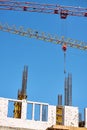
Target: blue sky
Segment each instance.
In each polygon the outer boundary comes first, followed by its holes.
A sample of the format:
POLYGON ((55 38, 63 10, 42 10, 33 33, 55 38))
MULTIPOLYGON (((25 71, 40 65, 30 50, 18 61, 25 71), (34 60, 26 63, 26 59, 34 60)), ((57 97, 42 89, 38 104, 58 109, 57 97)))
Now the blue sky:
MULTIPOLYGON (((20 36, 11 34, 9 33, 0 31, 0 42, 1 40, 0 49, 0 89, 0 97, 13 98, 17 98, 17 93, 18 89, 20 89, 22 85, 22 74, 24 67, 24 65, 28 65, 28 77, 27 90, 28 100, 44 102, 55 105, 57 104, 57 95, 59 94, 63 94, 63 99, 64 97, 64 77, 65 79, 64 70, 64 54, 62 50, 60 45, 57 45, 38 40, 20 36)), ((87 27, 86 29, 87 23, 87 18, 85 17, 79 17, 69 16, 64 20, 60 19, 60 16, 58 15, 34 13, 25 12, 7 11, 0 10, 0 22, 3 23, 7 23, 11 25, 15 24, 17 27, 22 26, 26 29, 31 28, 35 30, 43 31, 48 33, 55 34, 60 36, 63 35, 70 38, 87 42, 87 27)), ((67 49, 66 64, 66 70, 67 72, 66 77, 68 73, 72 73, 72 90, 73 95, 72 98, 73 106, 77 106, 81 109, 82 109, 87 106, 87 56, 87 51, 83 51, 78 49, 70 48, 67 49)), ((53 0, 55 1, 49 0, 43 0, 45 1, 39 0, 31 0, 31 2, 45 3, 54 4, 68 5, 86 7, 87 3, 87 1, 85 0, 69 0, 71 1, 63 0, 53 0)), ((27 1, 29 0, 24 0, 27 1)))

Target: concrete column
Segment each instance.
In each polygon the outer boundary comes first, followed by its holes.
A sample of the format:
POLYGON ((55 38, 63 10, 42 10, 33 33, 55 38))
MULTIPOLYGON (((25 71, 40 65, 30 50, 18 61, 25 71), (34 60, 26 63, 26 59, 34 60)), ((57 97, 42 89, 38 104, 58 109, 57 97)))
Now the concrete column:
POLYGON ((84 114, 85 124, 85 128, 87 128, 87 108, 84 109, 84 114))
POLYGON ((21 115, 21 119, 25 119, 24 120, 26 119, 27 109, 27 103, 25 99, 23 100, 22 101, 22 106, 21 115))
POLYGON ((48 107, 48 121, 50 125, 55 125, 56 123, 56 106, 50 105, 48 107))
POLYGON ((7 118, 8 110, 8 99, 2 98, 0 98, 0 119, 5 118, 7 118))
POLYGON ((42 103, 40 106, 40 121, 42 121, 42 103))
POLYGON ((35 110, 35 104, 33 102, 32 107, 32 120, 34 120, 34 116, 35 110))

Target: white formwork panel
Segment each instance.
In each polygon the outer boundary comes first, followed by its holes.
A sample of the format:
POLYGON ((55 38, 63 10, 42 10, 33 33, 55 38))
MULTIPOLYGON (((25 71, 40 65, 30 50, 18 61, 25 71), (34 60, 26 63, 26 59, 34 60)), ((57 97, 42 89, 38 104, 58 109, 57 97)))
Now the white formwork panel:
MULTIPOLYGON (((9 99, 5 98, 0 98, 0 126, 18 128, 27 128, 31 130, 44 130, 51 126, 56 124, 56 106, 50 105, 46 103, 34 102, 24 100, 20 101, 22 100, 9 99), (31 119, 31 120, 26 119, 27 109, 27 103, 37 104, 41 105, 40 112, 40 121, 36 121, 31 119), (14 117, 9 117, 7 116, 8 110, 8 103, 10 102, 22 102, 22 106, 21 119, 13 118, 14 117), (43 121, 41 120, 42 116, 42 105, 44 105, 48 106, 48 113, 47 117, 48 115, 48 119, 47 121, 43 121)), ((35 111, 36 110, 32 111, 35 112, 35 111)))
POLYGON ((55 125, 56 123, 56 106, 50 105, 48 107, 48 118, 49 126, 55 125))
POLYGON ((8 108, 8 99, 4 98, 0 98, 0 119, 5 118, 7 118, 8 108))
POLYGON ((78 123, 79 117, 78 107, 68 106, 64 106, 64 125, 67 126, 73 126, 78 127, 78 123))
POLYGON ((87 129, 87 108, 85 108, 84 111, 85 122, 85 126, 87 129))

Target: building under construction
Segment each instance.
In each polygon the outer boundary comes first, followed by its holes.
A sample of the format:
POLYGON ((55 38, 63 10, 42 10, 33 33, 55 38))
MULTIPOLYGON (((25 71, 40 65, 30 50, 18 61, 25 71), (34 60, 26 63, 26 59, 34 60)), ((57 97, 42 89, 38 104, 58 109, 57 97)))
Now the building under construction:
MULTIPOLYGON (((62 95, 58 95, 58 102, 57 106, 48 104, 49 103, 38 102, 28 101, 27 99, 27 95, 26 88, 27 90, 28 66, 24 66, 23 74, 22 79, 22 86, 21 90, 18 90, 18 92, 17 99, 1 98, 0 99, 0 129, 3 130, 15 130, 13 129, 20 130, 58 130, 83 130, 87 129, 87 108, 84 109, 84 121, 79 122, 79 108, 77 107, 72 106, 72 75, 68 73, 68 77, 65 77, 64 86, 64 106, 62 103, 62 95), (11 105, 11 110, 10 107, 10 103, 11 105), (9 113, 11 114, 9 117, 9 113)), ((13 11, 31 12, 45 13, 50 14, 56 15, 60 15, 60 18, 65 20, 68 16, 70 16, 87 17, 87 8, 75 7, 69 6, 65 6, 50 4, 43 4, 31 2, 24 2, 12 0, 0 0, 0 10, 13 11)), ((64 52, 64 62, 65 60, 66 54, 65 52, 67 48, 67 46, 69 47, 76 48, 82 50, 87 50, 87 45, 83 42, 62 37, 62 35, 60 38, 55 36, 49 35, 48 34, 30 29, 24 30, 23 27, 19 27, 18 30, 15 26, 11 26, 11 27, 6 24, 5 25, 0 23, 0 30, 6 32, 23 36, 31 38, 35 38, 39 40, 42 40, 46 42, 51 42, 55 44, 59 44, 61 45, 64 52)), ((64 69, 64 73, 66 73, 65 67, 64 69)))
POLYGON ((60 104, 56 106, 48 104, 49 103, 35 102, 25 100, 27 99, 26 89, 27 87, 28 68, 27 66, 24 66, 23 74, 22 79, 22 86, 21 90, 18 90, 18 94, 17 99, 18 100, 14 99, 0 98, 0 126, 3 128, 9 129, 9 130, 14 128, 15 130, 16 128, 21 129, 38 130, 50 130, 61 129, 61 130, 65 129, 70 130, 74 129, 76 130, 79 126, 84 128, 85 130, 87 127, 87 109, 86 107, 84 113, 85 117, 84 122, 80 122, 80 126, 79 123, 79 111, 78 107, 73 107, 71 103, 72 102, 71 99, 72 96, 66 93, 70 92, 71 95, 72 91, 71 89, 72 87, 72 77, 70 73, 68 76, 68 78, 65 78, 65 88, 68 88, 66 89, 65 90, 65 94, 67 94, 65 97, 69 96, 68 97, 66 101, 67 103, 68 101, 67 105, 62 105, 62 95, 59 95, 59 99, 58 104, 60 104), (9 111, 13 109, 13 112, 11 116, 9 116, 9 111), (9 104, 12 103, 13 103, 13 107, 12 106, 11 104, 11 109, 9 109, 9 104), (70 100, 68 99, 69 97, 70 99, 70 100), (67 80, 67 84, 66 82, 67 80))

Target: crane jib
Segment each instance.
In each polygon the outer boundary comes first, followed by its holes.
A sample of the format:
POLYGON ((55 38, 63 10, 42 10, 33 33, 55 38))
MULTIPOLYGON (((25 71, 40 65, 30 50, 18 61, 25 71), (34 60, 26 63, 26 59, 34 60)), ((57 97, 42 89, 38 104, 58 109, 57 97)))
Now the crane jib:
POLYGON ((70 15, 71 16, 78 16, 87 17, 87 8, 80 7, 68 6, 64 6, 56 4, 43 4, 32 2, 22 2, 18 1, 4 0, 0 0, 0 10, 7 10, 22 11, 34 12, 43 13, 58 14, 60 15, 60 18, 65 19, 70 15))

